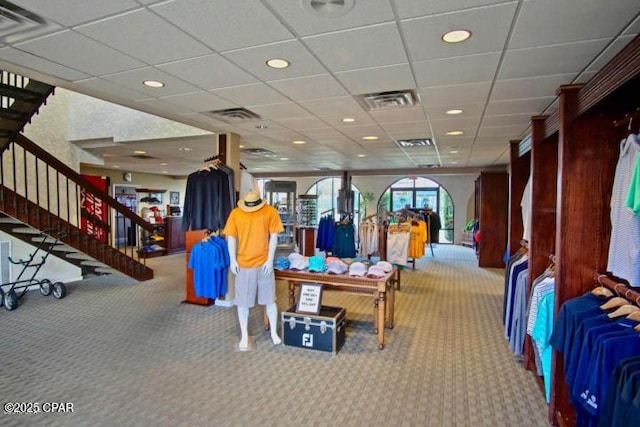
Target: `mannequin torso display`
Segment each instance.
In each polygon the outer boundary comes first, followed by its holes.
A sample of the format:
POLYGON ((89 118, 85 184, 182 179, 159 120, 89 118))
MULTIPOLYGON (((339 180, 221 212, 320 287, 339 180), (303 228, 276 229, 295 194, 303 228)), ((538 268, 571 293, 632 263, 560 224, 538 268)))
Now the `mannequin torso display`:
POLYGON ((267 204, 256 191, 249 191, 230 214, 223 232, 227 236, 231 270, 236 276, 236 303, 241 331, 241 337, 239 345, 240 350, 248 350, 248 321, 249 309, 255 305, 256 295, 259 304, 265 305, 270 324, 271 337, 274 345, 280 344, 281 340, 277 333, 277 308, 275 296, 275 278, 273 272, 273 264, 277 241, 277 237, 284 229, 277 210, 267 204))

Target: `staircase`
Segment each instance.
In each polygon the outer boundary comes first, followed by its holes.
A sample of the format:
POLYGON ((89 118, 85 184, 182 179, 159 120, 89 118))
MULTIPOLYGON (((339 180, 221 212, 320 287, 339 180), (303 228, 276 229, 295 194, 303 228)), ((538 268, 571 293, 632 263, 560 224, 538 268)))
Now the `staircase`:
POLYGON ((116 214, 128 218, 136 233, 146 230, 152 232, 152 226, 137 215, 20 133, 53 92, 54 87, 4 71, 0 72, 0 229, 16 238, 35 245, 44 238, 47 245, 53 245, 56 237, 60 236, 60 242, 44 250, 51 249, 51 253, 81 268, 84 275, 113 273, 119 272, 138 280, 147 280, 153 278, 153 271, 145 265, 145 258, 138 257, 141 247, 119 246, 113 237, 118 234, 111 220, 116 214))

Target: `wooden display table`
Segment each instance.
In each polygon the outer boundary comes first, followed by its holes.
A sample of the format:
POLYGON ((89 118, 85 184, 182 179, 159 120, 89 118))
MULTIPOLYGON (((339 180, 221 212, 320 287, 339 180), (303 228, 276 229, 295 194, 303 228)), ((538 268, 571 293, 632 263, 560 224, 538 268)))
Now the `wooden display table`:
POLYGON ((400 280, 400 270, 395 266, 394 269, 382 278, 352 277, 346 274, 338 275, 289 270, 275 270, 275 279, 288 281, 289 287, 289 306, 295 304, 295 288, 303 283, 317 283, 323 285, 323 290, 329 290, 360 294, 368 294, 374 297, 374 328, 377 335, 379 349, 384 349, 384 330, 385 324, 389 329, 393 329, 394 313, 395 288, 400 280))

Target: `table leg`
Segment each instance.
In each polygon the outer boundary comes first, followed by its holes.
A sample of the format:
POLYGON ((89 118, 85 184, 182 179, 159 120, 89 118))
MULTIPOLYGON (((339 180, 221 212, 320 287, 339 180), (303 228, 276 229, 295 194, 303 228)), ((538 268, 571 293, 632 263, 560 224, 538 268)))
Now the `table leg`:
POLYGON ((399 267, 397 268, 396 279, 396 289, 400 291, 401 281, 401 268, 399 267))
POLYGON ((394 325, 394 313, 395 293, 395 289, 393 285, 389 287, 388 288, 388 295, 387 302, 388 308, 387 306, 388 314, 388 325, 389 329, 393 329, 394 325))
POLYGON ((288 282, 289 286, 289 305, 290 307, 294 305, 292 304, 295 304, 295 284, 292 280, 288 282))
MULTIPOLYGON (((374 317, 373 315, 374 321, 374 333, 378 334, 378 329, 379 331, 378 324, 379 326, 378 319, 379 303, 379 299, 375 297, 374 302, 374 317)), ((384 322, 383 324, 383 328, 384 326, 384 322)))
POLYGON ((378 346, 381 351, 384 347, 384 336, 385 308, 386 304, 385 299, 385 292, 379 292, 378 298, 376 301, 378 310, 377 317, 377 324, 382 326, 378 328, 377 334, 378 336, 378 346))

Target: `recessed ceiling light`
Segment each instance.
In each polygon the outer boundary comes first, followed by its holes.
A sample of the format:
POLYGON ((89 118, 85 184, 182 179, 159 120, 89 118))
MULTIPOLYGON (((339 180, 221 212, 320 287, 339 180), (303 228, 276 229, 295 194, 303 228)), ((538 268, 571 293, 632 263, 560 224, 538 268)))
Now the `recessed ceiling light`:
POLYGON ((342 119, 342 122, 346 123, 350 123, 355 122, 355 119, 354 118, 346 117, 342 119))
POLYGON ((456 150, 455 150, 450 151, 451 154, 456 154, 460 152, 456 150))
POLYGON ((273 58, 266 61, 266 65, 272 68, 277 69, 282 69, 286 68, 290 66, 290 62, 284 59, 278 58, 273 58))
POLYGON ((442 41, 449 43, 457 43, 465 41, 471 37, 471 32, 467 30, 463 29, 459 29, 457 30, 450 31, 442 35, 442 41))
POLYGON ((298 145, 302 145, 306 144, 306 141, 302 140, 296 140, 292 141, 292 143, 298 145))
POLYGON ((449 131, 445 133, 447 134, 445 135, 450 136, 459 136, 464 134, 464 132, 462 131, 449 131))
POLYGON ((260 125, 256 125, 255 128, 260 129, 267 129, 267 126, 262 124, 258 124, 260 125))
POLYGON ((451 161, 451 164, 458 164, 458 162, 456 161, 451 161))
POLYGON ((239 145, 239 148, 245 148, 245 145, 241 145, 243 144, 239 145))
POLYGON ((366 154, 358 154, 357 157, 362 157, 360 158, 365 157, 366 157, 366 154))
POLYGON ((181 147, 177 150, 181 151, 188 152, 192 151, 192 148, 186 147, 181 147))
POLYGON ((168 174, 168 171, 162 171, 163 174, 168 174))
POLYGON ((168 164, 166 163, 160 163, 161 166, 165 166, 168 164))
POLYGON ((134 154, 146 154, 146 151, 140 150, 134 150, 134 154))
POLYGON ((455 115, 460 114, 464 111, 460 109, 451 109, 446 111, 446 114, 451 115, 455 115))
POLYGON ((144 80, 143 83, 146 86, 153 88, 161 88, 165 86, 165 83, 155 80, 144 80))
POLYGON ((285 160, 289 160, 289 158, 287 157, 281 157, 280 160, 285 161, 285 160))
POLYGON ((112 167, 116 168, 120 168, 120 166, 119 165, 115 165, 112 167))
POLYGON ((365 136, 361 138, 364 140, 369 140, 371 141, 380 139, 377 137, 379 136, 365 136))

